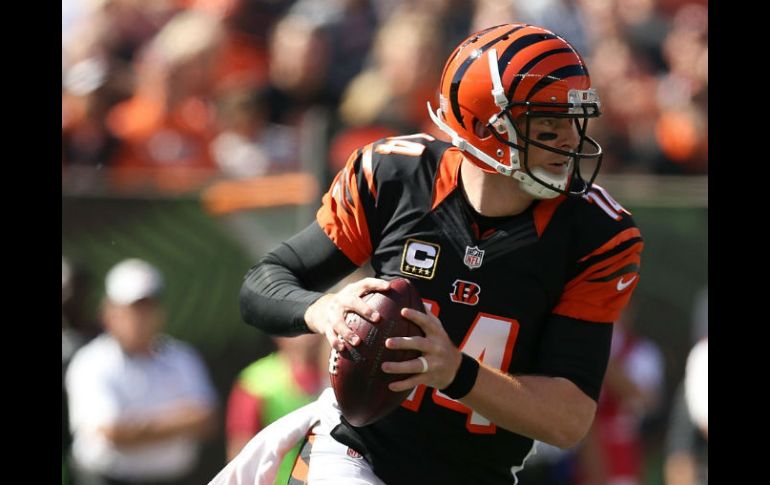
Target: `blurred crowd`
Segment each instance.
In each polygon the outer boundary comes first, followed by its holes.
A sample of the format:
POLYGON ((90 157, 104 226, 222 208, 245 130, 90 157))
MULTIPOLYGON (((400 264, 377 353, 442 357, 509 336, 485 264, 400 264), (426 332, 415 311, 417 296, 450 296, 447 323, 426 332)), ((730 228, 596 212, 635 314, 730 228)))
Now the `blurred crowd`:
POLYGON ((452 47, 474 30, 506 22, 530 22, 554 30, 575 45, 587 61, 594 84, 602 100, 603 116, 588 129, 605 146, 604 173, 707 174, 708 90, 708 7, 704 0, 62 0, 62 171, 65 181, 87 168, 105 170, 114 186, 130 187, 153 181, 159 189, 188 191, 216 177, 243 178, 303 170, 327 177, 337 171, 356 147, 385 136, 424 131, 444 139, 428 119, 426 101, 434 103, 442 66, 452 47))

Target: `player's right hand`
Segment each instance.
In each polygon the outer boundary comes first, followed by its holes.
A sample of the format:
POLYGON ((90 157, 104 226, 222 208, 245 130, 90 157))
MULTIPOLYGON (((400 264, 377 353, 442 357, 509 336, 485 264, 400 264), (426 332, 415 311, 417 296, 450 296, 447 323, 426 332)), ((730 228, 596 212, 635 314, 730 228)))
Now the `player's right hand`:
POLYGON ((345 350, 343 340, 355 346, 359 343, 359 338, 353 331, 349 329, 345 321, 347 313, 352 312, 375 323, 379 321, 380 315, 363 301, 362 297, 368 293, 376 291, 386 291, 390 285, 389 281, 369 277, 350 284, 342 288, 339 292, 327 294, 317 300, 305 312, 305 322, 313 332, 325 335, 331 346, 339 351, 345 350))

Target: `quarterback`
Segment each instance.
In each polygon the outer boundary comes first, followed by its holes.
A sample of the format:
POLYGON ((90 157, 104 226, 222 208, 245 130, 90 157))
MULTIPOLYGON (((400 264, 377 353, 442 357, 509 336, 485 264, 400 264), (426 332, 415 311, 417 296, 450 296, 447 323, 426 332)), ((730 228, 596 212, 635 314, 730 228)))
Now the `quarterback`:
POLYGON ((422 359, 383 363, 384 372, 411 375, 390 385, 393 391, 413 390, 397 410, 367 427, 355 427, 346 422, 327 393, 316 405, 313 418, 304 420, 305 445, 291 481, 336 484, 470 484, 512 484, 538 440, 564 448, 577 445, 592 423, 610 349, 612 326, 638 284, 642 238, 629 212, 594 182, 601 165, 602 147, 587 133, 588 121, 601 115, 601 104, 581 55, 559 35, 537 26, 508 23, 477 32, 459 44, 444 65, 437 106, 428 106, 432 120, 451 140, 446 143, 424 133, 382 139, 354 151, 325 194, 315 222, 265 256, 247 274, 239 297, 244 320, 270 334, 288 336, 312 332, 323 334, 335 348, 342 350, 342 339, 358 344, 345 323, 345 313, 354 312, 377 323, 379 316, 361 299, 366 293, 387 288, 389 278, 409 277, 423 298, 426 312, 404 309, 401 314, 424 329, 425 337, 388 339, 387 347, 420 350, 422 359), (368 261, 377 275, 348 285, 335 294, 322 292, 368 261))

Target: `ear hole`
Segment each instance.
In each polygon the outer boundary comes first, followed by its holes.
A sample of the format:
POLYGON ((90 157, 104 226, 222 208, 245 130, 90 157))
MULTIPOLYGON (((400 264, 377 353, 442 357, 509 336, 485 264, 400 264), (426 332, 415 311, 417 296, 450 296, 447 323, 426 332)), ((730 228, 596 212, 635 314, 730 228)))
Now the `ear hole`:
POLYGON ((480 139, 485 139, 491 136, 490 132, 485 124, 476 118, 473 118, 473 131, 476 136, 480 139))

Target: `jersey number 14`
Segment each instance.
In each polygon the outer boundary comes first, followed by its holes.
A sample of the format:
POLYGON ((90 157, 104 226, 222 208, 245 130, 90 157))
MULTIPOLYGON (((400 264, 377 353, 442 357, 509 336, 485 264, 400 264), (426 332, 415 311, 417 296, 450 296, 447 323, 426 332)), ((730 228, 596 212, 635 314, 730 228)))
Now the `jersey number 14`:
MULTIPOLYGON (((459 347, 462 352, 471 356, 491 367, 504 371, 508 368, 520 327, 517 320, 479 312, 459 347)), ((466 427, 471 433, 486 434, 496 433, 496 426, 485 417, 459 402, 434 389, 432 393, 432 400, 439 405, 467 415, 466 427)), ((402 406, 413 411, 418 411, 427 388, 423 385, 418 385, 403 402, 402 406)), ((424 305, 434 316, 438 317, 439 309, 437 302, 423 299, 424 305)))

